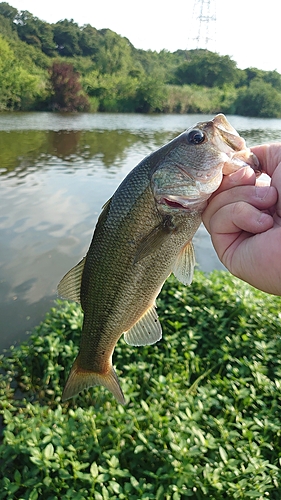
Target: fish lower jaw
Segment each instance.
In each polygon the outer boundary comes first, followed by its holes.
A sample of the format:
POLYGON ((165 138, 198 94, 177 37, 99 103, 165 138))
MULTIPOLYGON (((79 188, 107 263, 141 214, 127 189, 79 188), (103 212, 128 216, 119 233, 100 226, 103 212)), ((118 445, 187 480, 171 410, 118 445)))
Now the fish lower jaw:
POLYGON ((206 195, 207 194, 202 194, 202 196, 194 198, 186 198, 174 196, 166 197, 161 198, 158 203, 163 206, 163 205, 172 209, 175 209, 187 211, 200 210, 204 210, 207 204, 207 200, 210 196, 210 194, 206 195))

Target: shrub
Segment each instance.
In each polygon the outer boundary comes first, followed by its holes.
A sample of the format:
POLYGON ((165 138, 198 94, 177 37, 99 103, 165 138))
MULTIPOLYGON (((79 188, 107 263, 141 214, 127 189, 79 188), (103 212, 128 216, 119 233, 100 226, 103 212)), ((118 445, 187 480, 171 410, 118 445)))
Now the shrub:
POLYGON ((51 100, 51 105, 52 109, 62 111, 87 111, 89 108, 89 103, 87 98, 83 91, 79 78, 80 74, 74 71, 73 65, 68 63, 55 61, 49 70, 50 74, 50 80, 53 93, 53 96, 51 100))

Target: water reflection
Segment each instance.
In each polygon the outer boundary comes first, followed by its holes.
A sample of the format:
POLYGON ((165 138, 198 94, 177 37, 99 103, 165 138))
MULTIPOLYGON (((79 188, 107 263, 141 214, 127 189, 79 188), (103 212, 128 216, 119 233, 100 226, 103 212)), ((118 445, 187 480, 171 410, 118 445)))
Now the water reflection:
POLYGON ((127 149, 136 150, 136 156, 143 155, 164 144, 172 138, 171 133, 155 131, 149 134, 139 134, 121 130, 89 131, 74 130, 46 131, 0 131, 0 174, 6 178, 8 172, 20 178, 24 172, 28 173, 43 168, 53 167, 55 162, 57 166, 61 163, 56 160, 63 160, 63 164, 76 169, 80 166, 93 168, 96 163, 102 163, 104 167, 109 169, 117 165, 121 165, 127 155, 127 149))
POLYGON ((281 140, 281 130, 273 130, 269 129, 269 130, 260 129, 244 130, 243 129, 239 131, 240 135, 245 138, 247 145, 251 146, 270 142, 280 142, 281 140))
MULTIPOLYGON (((41 320, 56 296, 56 286, 62 275, 84 255, 89 245, 100 209, 129 171, 145 156, 165 143, 196 122, 211 118, 198 115, 161 115, 152 117, 139 115, 57 115, 48 113, 0 114, 0 348, 9 346, 12 342, 24 338, 26 332, 41 320)), ((245 138, 250 145, 281 140, 281 120, 253 120, 230 116, 230 121, 245 138)), ((205 230, 201 227, 195 238, 197 262, 206 271, 222 267, 213 250, 205 230)))

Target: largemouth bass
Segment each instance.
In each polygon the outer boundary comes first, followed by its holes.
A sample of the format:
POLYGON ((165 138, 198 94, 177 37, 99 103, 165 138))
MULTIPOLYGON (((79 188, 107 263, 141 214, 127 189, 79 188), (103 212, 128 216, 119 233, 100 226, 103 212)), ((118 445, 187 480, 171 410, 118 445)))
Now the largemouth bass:
POLYGON ((211 194, 219 187, 223 177, 247 164, 258 170, 258 161, 246 146, 245 141, 228 122, 224 115, 219 114, 212 121, 200 122, 145 158, 128 174, 111 198, 104 206, 96 226, 91 244, 86 256, 71 270, 64 277, 58 285, 58 293, 63 297, 80 302, 84 313, 80 350, 69 375, 62 397, 63 401, 94 385, 102 385, 112 392, 119 403, 125 404, 124 396, 112 364, 112 357, 115 346, 122 333, 128 344, 138 346, 155 343, 161 339, 162 333, 155 306, 155 300, 168 276, 172 273, 184 284, 191 284, 195 262, 192 239, 201 222, 201 215, 211 194))

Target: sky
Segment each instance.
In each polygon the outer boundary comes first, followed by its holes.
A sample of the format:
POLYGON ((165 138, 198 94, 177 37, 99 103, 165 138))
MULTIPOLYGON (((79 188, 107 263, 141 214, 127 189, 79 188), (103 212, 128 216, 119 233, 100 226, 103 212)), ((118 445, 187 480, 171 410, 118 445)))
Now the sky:
POLYGON ((144 0, 136 2, 132 0, 50 0, 46 1, 38 0, 6 0, 9 4, 21 11, 26 10, 40 19, 50 23, 54 23, 62 19, 72 19, 79 25, 90 24, 97 29, 108 28, 122 36, 127 37, 134 46, 139 49, 159 51, 165 49, 172 52, 178 49, 186 49, 197 48, 197 40, 199 29, 204 33, 207 25, 206 21, 199 23, 198 14, 200 6, 204 5, 203 15, 214 20, 208 23, 209 36, 214 41, 209 43, 207 48, 217 52, 221 55, 229 55, 237 64, 238 68, 254 67, 264 70, 276 70, 281 74, 280 39, 280 27, 281 7, 280 0, 271 0, 267 3, 254 0, 237 0, 233 1, 221 0, 144 0), (210 7, 209 13, 207 9, 208 3, 210 7))

